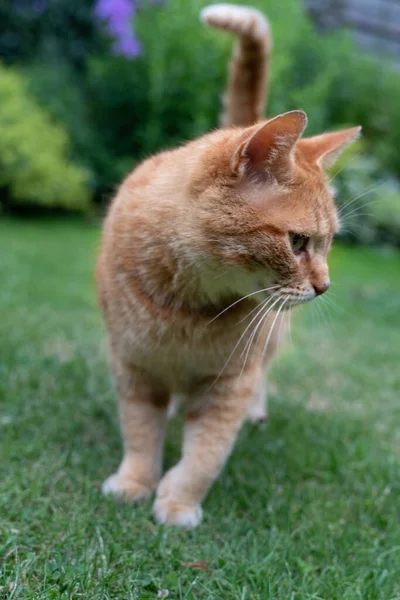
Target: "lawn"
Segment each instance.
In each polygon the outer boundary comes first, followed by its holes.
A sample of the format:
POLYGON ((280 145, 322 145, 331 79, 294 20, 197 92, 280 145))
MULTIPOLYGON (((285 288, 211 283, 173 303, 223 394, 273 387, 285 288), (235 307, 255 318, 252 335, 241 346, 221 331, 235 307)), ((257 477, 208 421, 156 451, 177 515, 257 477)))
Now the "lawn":
MULTIPOLYGON (((100 495, 100 483, 117 467, 121 453, 116 407, 107 362, 102 324, 96 305, 92 271, 99 239, 99 227, 72 221, 17 222, 4 219, 0 222, 0 398, 1 485, 0 502, 0 599, 125 599, 166 598, 177 599, 255 599, 394 600, 400 598, 400 255, 393 252, 336 246, 331 258, 332 292, 330 305, 320 302, 301 308, 293 321, 292 344, 287 344, 273 370, 274 387, 270 403, 270 423, 265 430, 246 425, 226 470, 205 500, 205 519, 199 529, 188 532, 156 526, 151 518, 151 504, 124 506, 100 495)), ((165 462, 170 466, 179 456, 180 420, 170 425, 165 462)))

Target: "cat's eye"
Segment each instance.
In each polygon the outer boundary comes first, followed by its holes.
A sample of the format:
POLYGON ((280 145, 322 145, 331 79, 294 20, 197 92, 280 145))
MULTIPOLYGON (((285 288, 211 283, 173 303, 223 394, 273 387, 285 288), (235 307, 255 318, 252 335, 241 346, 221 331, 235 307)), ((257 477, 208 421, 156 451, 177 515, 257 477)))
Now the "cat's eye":
POLYGON ((292 250, 295 254, 305 251, 307 247, 309 241, 309 237, 304 236, 300 234, 294 233, 290 233, 289 236, 291 246, 292 250))

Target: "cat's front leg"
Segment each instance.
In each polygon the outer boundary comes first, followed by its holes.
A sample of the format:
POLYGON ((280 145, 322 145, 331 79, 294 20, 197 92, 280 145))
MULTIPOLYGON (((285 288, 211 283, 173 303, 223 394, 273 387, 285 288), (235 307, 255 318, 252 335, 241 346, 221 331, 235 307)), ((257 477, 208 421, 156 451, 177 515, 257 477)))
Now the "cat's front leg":
POLYGON ((264 359, 264 375, 259 380, 255 389, 254 397, 249 409, 247 417, 249 421, 255 424, 265 424, 268 420, 268 395, 267 374, 273 360, 277 354, 281 345, 285 338, 291 313, 289 311, 280 314, 278 326, 271 329, 266 329, 264 333, 267 343, 264 359))
POLYGON ((237 377, 221 377, 204 396, 204 401, 199 406, 196 398, 196 410, 188 409, 185 426, 182 459, 163 478, 158 487, 153 512, 158 522, 190 528, 198 525, 202 517, 201 503, 205 495, 223 467, 231 451, 238 432, 246 416, 255 391, 255 386, 260 376, 259 369, 250 369, 237 377))
POLYGON ((247 418, 251 423, 258 424, 265 424, 268 420, 268 408, 267 387, 267 383, 266 376, 261 377, 256 387, 254 395, 248 411, 247 418))
POLYGON ((155 491, 161 474, 162 455, 169 397, 167 393, 156 388, 131 366, 114 362, 114 368, 119 396, 120 420, 124 446, 124 457, 117 472, 109 477, 102 485, 103 493, 112 494, 123 500, 133 502, 147 498, 155 491))

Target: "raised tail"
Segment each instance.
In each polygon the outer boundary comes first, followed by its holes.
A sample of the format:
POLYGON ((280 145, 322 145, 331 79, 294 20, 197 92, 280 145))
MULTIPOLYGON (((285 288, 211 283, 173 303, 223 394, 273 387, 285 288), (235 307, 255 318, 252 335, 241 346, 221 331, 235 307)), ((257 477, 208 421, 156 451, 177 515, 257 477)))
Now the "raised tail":
POLYGON ((250 7, 227 4, 215 4, 202 9, 201 18, 208 25, 230 31, 237 35, 237 39, 230 64, 227 88, 223 100, 223 112, 221 116, 221 126, 226 127, 235 125, 244 126, 251 125, 263 117, 267 99, 269 58, 272 47, 272 43, 269 24, 265 16, 257 9, 250 7))

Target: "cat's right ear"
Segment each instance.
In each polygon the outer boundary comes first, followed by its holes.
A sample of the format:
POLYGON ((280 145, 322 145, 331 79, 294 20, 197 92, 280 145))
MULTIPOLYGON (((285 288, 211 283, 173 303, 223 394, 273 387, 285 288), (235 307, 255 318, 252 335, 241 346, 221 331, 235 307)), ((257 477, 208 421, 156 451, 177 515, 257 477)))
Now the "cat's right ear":
POLYGON ((288 168, 288 163, 292 160, 293 148, 307 125, 307 116, 302 110, 295 110, 280 115, 261 124, 248 128, 233 156, 232 167, 233 172, 238 175, 248 172, 266 173, 288 168))

